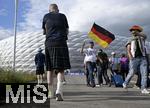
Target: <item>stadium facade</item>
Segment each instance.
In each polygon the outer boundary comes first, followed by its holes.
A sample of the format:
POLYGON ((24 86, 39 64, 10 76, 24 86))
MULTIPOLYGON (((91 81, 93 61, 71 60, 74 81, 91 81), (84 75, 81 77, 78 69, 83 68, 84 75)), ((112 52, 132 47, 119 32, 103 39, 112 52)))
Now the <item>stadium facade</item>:
MULTIPOLYGON (((37 52, 38 48, 40 48, 44 49, 44 45, 45 37, 42 33, 43 32, 32 32, 30 33, 23 33, 17 34, 16 47, 16 69, 19 70, 30 72, 34 72, 35 70, 35 68, 34 57, 37 52)), ((84 40, 87 42, 89 41, 87 34, 82 32, 74 31, 75 32, 70 32, 68 38, 68 44, 70 56, 71 66, 72 66, 72 70, 82 70, 83 68, 83 58, 84 58, 80 53, 80 49, 84 40)), ((13 37, 9 37, 0 41, 0 67, 3 68, 12 68, 13 64, 13 39, 14 39, 13 37)), ((125 46, 126 41, 127 43, 128 37, 120 36, 116 36, 116 39, 110 44, 108 48, 104 49, 105 53, 106 51, 109 56, 112 51, 115 51, 119 57, 122 53, 126 53, 125 46)), ((150 51, 150 42, 146 42, 146 44, 148 47, 148 51, 150 51)), ((96 45, 96 49, 102 48, 100 46, 96 45)))

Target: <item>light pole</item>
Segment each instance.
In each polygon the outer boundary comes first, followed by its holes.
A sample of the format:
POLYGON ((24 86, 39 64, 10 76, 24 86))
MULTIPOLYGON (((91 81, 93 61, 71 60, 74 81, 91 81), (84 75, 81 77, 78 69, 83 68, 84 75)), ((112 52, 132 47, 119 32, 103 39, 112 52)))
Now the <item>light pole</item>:
POLYGON ((14 23, 14 49, 13 62, 13 69, 14 73, 16 70, 15 66, 16 68, 16 62, 15 64, 16 60, 16 41, 17 27, 17 20, 18 6, 18 0, 15 0, 15 10, 14 23))

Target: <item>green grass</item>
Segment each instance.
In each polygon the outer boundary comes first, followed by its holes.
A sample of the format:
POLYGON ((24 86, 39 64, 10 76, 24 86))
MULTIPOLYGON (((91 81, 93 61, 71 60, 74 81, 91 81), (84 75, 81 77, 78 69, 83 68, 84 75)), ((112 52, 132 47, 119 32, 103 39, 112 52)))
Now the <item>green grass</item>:
POLYGON ((8 70, 0 69, 0 83, 28 83, 36 80, 36 75, 32 73, 33 74, 29 73, 20 71, 16 72, 11 71, 13 70, 8 70))

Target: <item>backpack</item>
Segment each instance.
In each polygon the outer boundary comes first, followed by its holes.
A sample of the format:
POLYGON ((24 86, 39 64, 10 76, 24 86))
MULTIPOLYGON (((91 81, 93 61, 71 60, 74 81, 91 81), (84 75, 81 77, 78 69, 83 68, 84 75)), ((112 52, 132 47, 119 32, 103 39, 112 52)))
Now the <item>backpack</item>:
POLYGON ((114 74, 116 75, 111 75, 111 78, 116 87, 122 87, 123 81, 124 83, 122 76, 120 75, 114 74))

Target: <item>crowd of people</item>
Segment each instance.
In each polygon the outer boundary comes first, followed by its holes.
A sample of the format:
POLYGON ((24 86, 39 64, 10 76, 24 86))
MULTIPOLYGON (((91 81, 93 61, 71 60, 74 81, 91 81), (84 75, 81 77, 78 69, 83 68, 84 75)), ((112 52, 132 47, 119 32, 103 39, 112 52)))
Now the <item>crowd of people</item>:
POLYGON ((122 81, 123 80, 121 85, 126 89, 128 84, 135 73, 137 74, 138 78, 136 84, 136 86, 140 88, 141 89, 141 93, 145 94, 149 94, 150 93, 147 89, 147 86, 148 88, 150 82, 149 81, 148 72, 149 74, 148 63, 148 58, 146 49, 145 45, 146 35, 142 33, 143 29, 139 26, 134 26, 130 28, 131 36, 132 36, 127 43, 125 47, 126 47, 127 51, 127 56, 126 54, 122 54, 121 57, 118 57, 115 52, 113 52, 111 53, 111 57, 108 58, 107 54, 101 49, 99 49, 98 53, 94 48, 94 44, 93 42, 89 42, 89 48, 88 48, 84 50, 83 49, 85 45, 85 41, 83 44, 81 48, 81 53, 85 55, 84 62, 85 70, 87 82, 87 86, 94 87, 95 87, 95 79, 94 75, 95 71, 93 70, 97 70, 97 80, 98 86, 101 86, 103 83, 103 76, 107 86, 108 85, 111 86, 113 77, 108 77, 107 70, 110 69, 111 73, 112 76, 115 75, 120 75, 120 80, 122 77, 122 81))
MULTIPOLYGON (((88 87, 90 87, 94 88, 94 87, 103 85, 104 83, 103 79, 105 80, 105 84, 109 86, 109 88, 112 84, 112 79, 107 73, 108 69, 110 69, 111 75, 120 75, 123 80, 122 86, 126 89, 128 84, 135 73, 138 75, 137 86, 141 88, 141 93, 148 94, 150 93, 147 89, 148 75, 148 61, 146 57, 146 53, 147 54, 145 45, 146 35, 142 33, 143 29, 139 26, 134 26, 130 29, 131 35, 131 39, 126 43, 127 54, 122 54, 119 58, 119 56, 116 52, 112 52, 110 57, 108 57, 106 53, 101 48, 97 51, 94 47, 94 43, 95 42, 91 41, 88 43, 89 47, 85 49, 84 47, 85 47, 86 42, 83 43, 80 53, 85 56, 84 57, 84 67, 86 75, 86 82, 88 87), (95 81, 95 75, 97 79, 97 84, 95 81)), ((44 67, 44 63, 46 66, 47 75, 48 91, 48 95, 51 99, 55 97, 57 101, 63 101, 63 81, 65 81, 64 71, 71 68, 70 64, 68 46, 67 47, 68 34, 69 28, 67 19, 65 15, 59 12, 58 6, 55 4, 50 4, 49 11, 49 13, 45 14, 43 20, 42 26, 43 30, 43 34, 46 35, 45 46, 45 56, 42 52, 42 48, 38 50, 38 54, 35 56, 36 72, 37 78, 38 80, 38 84, 41 84, 43 81, 44 67), (56 91, 54 91, 54 76, 56 76, 57 80, 57 84, 56 91)))
POLYGON ((124 81, 128 73, 129 69, 129 60, 126 54, 122 54, 121 57, 116 56, 116 53, 114 52, 111 53, 111 57, 108 57, 106 53, 101 49, 100 48, 97 52, 94 48, 94 44, 91 40, 88 44, 89 44, 89 48, 88 48, 84 50, 85 42, 83 44, 81 48, 81 53, 85 56, 84 60, 84 64, 85 70, 86 80, 87 86, 93 87, 98 86, 100 86, 104 84, 103 78, 105 80, 105 84, 109 86, 110 87, 112 83, 112 80, 107 73, 108 69, 109 69, 111 73, 109 74, 113 75, 117 74, 121 76, 123 76, 122 77, 124 81), (95 83, 95 76, 97 79, 97 86, 95 83))

